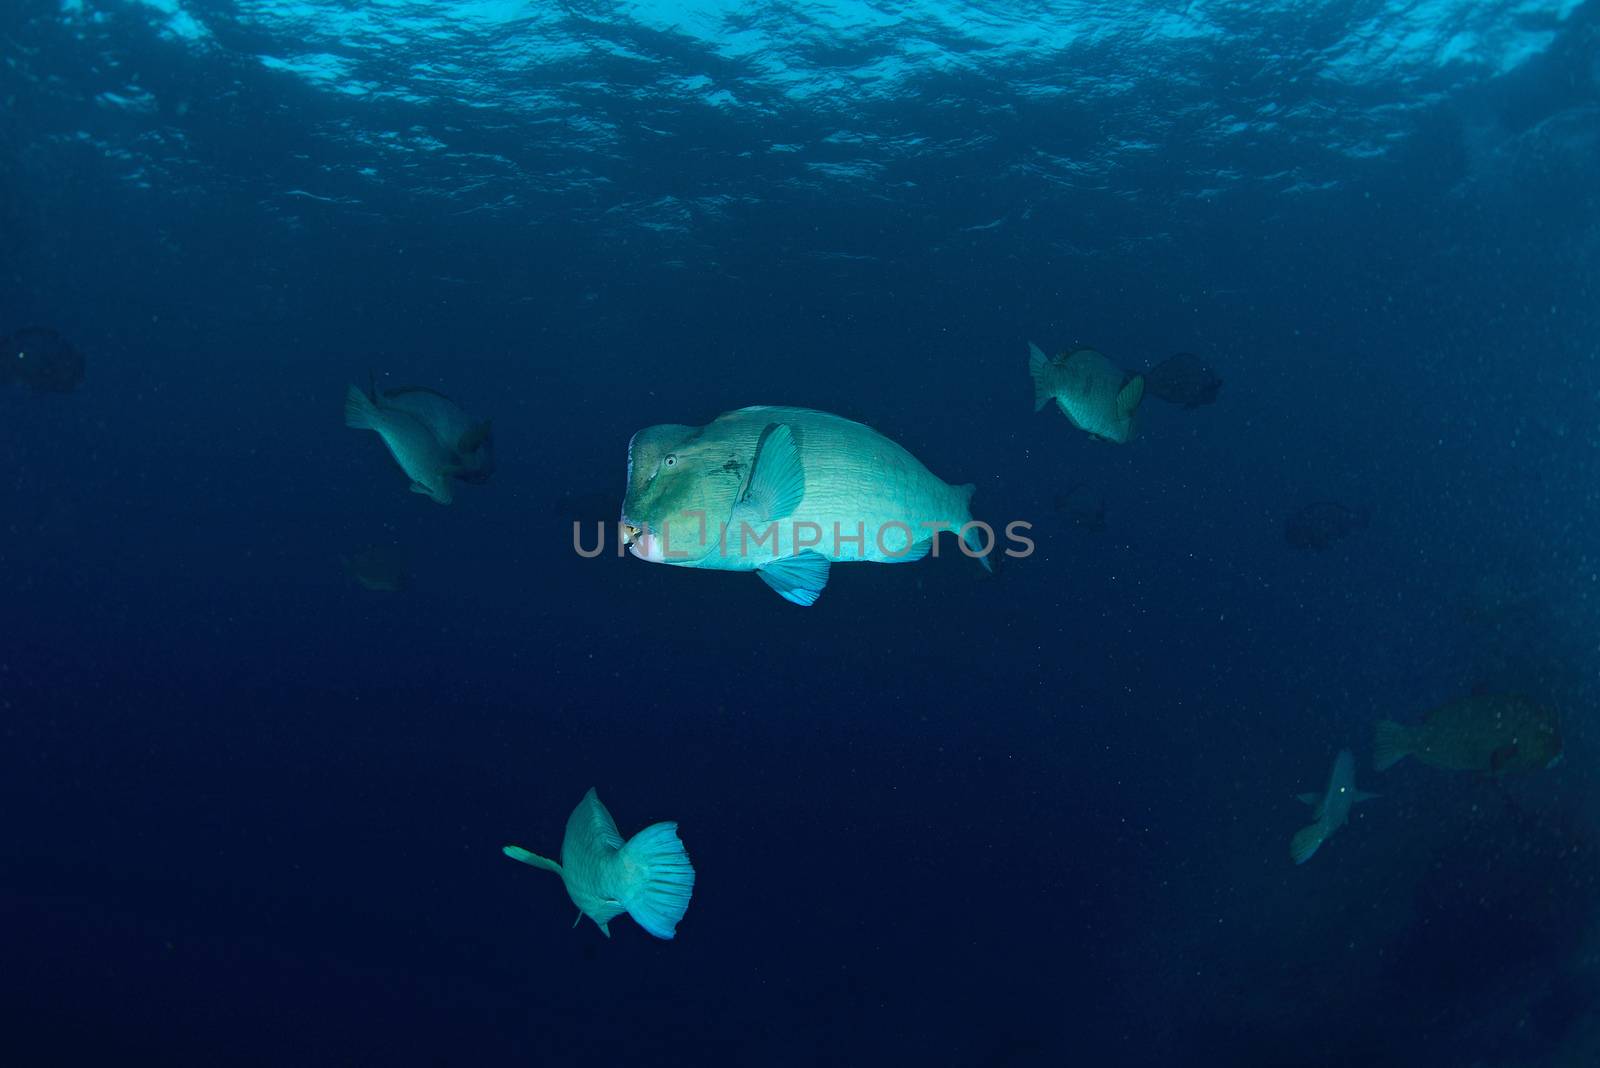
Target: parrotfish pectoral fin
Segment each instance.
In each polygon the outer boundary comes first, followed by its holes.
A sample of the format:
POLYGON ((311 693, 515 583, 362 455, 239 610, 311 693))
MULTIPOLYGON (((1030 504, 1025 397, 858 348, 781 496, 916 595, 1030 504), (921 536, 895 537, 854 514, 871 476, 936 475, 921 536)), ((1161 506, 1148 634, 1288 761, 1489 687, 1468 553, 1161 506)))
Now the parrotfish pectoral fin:
POLYGON ((791 603, 803 606, 813 605, 828 582, 829 560, 813 550, 808 549, 796 555, 781 558, 761 566, 756 572, 768 586, 791 603))
POLYGON ((1030 353, 1029 371, 1034 385, 1035 395, 1035 412, 1043 409, 1053 396, 1048 390, 1045 383, 1046 372, 1049 364, 1048 358, 1038 346, 1030 341, 1029 345, 1030 353))
POLYGON ((1303 864, 1317 851, 1324 839, 1323 827, 1321 823, 1315 823, 1299 830, 1293 837, 1290 848, 1291 856, 1295 864, 1303 864))
POLYGON ((651 825, 638 833, 624 845, 617 858, 622 881, 617 893, 619 902, 644 929, 658 938, 671 939, 689 904, 695 879, 695 873, 685 848, 677 833, 677 823, 669 821, 651 825))
POLYGON ((1322 795, 1315 793, 1303 793, 1296 796, 1299 800, 1313 808, 1317 807, 1321 804, 1323 799, 1322 795))
POLYGON ((557 862, 533 853, 515 845, 505 845, 502 851, 508 857, 533 867, 553 872, 559 875, 563 874, 562 868, 557 862))
POLYGON ((345 422, 347 427, 358 429, 376 429, 379 418, 378 410, 372 399, 357 387, 352 385, 348 388, 345 404, 345 422))
POLYGON ((1352 791, 1352 803, 1359 803, 1374 799, 1381 797, 1381 794, 1359 790, 1352 791))
POLYGON ((784 518, 795 511, 805 494, 805 478, 797 444, 788 424, 774 423, 765 427, 758 443, 743 500, 752 505, 761 521, 770 522, 784 518))

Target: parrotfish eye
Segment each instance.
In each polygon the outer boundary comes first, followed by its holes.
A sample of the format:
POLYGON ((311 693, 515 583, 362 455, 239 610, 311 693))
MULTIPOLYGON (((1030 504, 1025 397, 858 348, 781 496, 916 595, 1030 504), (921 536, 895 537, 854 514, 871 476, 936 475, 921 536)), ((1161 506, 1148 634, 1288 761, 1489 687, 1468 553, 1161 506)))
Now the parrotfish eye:
POLYGON ((663 460, 663 466, 670 468, 675 466, 678 462, 675 454, 668 454, 663 460))

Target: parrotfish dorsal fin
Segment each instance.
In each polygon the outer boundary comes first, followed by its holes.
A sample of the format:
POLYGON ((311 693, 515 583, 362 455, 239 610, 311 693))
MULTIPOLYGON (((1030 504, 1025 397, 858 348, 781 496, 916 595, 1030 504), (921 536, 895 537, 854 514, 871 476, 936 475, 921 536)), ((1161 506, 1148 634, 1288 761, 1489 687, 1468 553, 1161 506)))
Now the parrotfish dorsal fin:
POLYGON ((580 810, 587 809, 584 824, 586 832, 604 845, 613 849, 619 849, 623 844, 623 840, 618 831, 614 819, 598 797, 595 789, 591 787, 580 804, 580 810))
POLYGON ((757 446, 743 500, 753 506, 762 522, 772 522, 792 514, 802 500, 805 490, 804 470, 792 431, 788 424, 774 423, 764 428, 757 446))

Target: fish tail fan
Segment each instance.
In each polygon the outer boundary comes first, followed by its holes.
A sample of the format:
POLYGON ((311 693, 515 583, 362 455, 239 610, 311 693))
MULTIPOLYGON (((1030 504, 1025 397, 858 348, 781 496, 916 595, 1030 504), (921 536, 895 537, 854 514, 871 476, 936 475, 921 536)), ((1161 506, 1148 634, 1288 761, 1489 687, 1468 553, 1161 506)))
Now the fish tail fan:
POLYGON ((1126 418, 1131 417, 1141 402, 1145 389, 1145 378, 1141 375, 1135 374, 1123 385, 1116 398, 1117 411, 1120 418, 1126 418))
POLYGON ((658 938, 671 939, 689 904, 695 878, 695 873, 685 848, 677 833, 677 822, 669 821, 652 825, 639 832, 622 847, 617 857, 621 879, 616 896, 628 913, 647 931, 658 938))
POLYGON ((559 875, 563 874, 561 866, 556 862, 533 853, 515 845, 505 845, 502 851, 507 857, 539 869, 553 872, 559 875))
POLYGON ((1034 343, 1029 342, 1030 354, 1029 369, 1034 387, 1035 411, 1043 409, 1053 397, 1047 386, 1046 382, 1049 363, 1048 357, 1034 343))
POLYGON ((1381 772, 1387 770, 1413 751, 1407 727, 1390 720, 1381 720, 1375 728, 1374 755, 1373 765, 1375 770, 1381 772))
POLYGON ((1290 850, 1291 856, 1295 864, 1303 864, 1315 853, 1324 840, 1322 823, 1313 823, 1296 832, 1291 841, 1290 850))
POLYGON ((376 429, 379 413, 371 397, 353 385, 348 388, 345 404, 345 422, 347 427, 358 429, 376 429))

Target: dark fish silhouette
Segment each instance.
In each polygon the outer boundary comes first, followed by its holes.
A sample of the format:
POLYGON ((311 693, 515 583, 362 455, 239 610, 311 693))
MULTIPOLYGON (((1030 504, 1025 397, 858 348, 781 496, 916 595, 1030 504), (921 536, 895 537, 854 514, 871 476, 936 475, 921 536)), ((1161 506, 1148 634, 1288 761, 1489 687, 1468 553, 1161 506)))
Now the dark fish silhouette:
POLYGON ((0 384, 15 381, 29 386, 36 392, 71 393, 80 385, 84 377, 85 363, 83 356, 59 334, 47 328, 29 327, 0 339, 0 384))
POLYGON ((1168 403, 1191 409, 1214 403, 1224 380, 1197 356, 1187 352, 1181 352, 1159 363, 1144 373, 1146 393, 1168 403))
POLYGON ((1338 502, 1326 501, 1308 504, 1294 511, 1286 521, 1284 535, 1286 542, 1297 549, 1320 552, 1367 525, 1368 517, 1364 511, 1358 511, 1338 502))
POLYGON ((1054 497, 1054 506, 1067 520, 1080 529, 1097 532, 1106 529, 1106 507, 1103 494, 1084 483, 1074 483, 1054 497))
POLYGON ((1562 756, 1562 736, 1555 711, 1518 694, 1476 694, 1441 705, 1425 714, 1420 724, 1405 725, 1389 720, 1380 721, 1375 730, 1374 767, 1382 772, 1409 755, 1428 765, 1445 770, 1476 771, 1491 775, 1538 770, 1554 766, 1562 756))
POLYGON ((374 545, 365 547, 342 559, 346 573, 364 588, 376 592, 401 592, 409 588, 411 582, 407 554, 395 545, 374 545))

